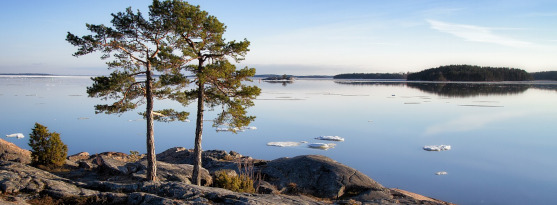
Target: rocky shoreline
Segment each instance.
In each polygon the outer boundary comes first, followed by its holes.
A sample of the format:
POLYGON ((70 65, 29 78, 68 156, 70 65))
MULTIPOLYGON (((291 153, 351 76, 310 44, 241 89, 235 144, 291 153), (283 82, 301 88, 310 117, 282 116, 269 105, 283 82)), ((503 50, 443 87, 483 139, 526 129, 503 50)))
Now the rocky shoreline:
POLYGON ((203 166, 202 175, 204 187, 190 184, 192 170, 193 150, 179 147, 171 148, 157 155, 157 182, 145 181, 147 161, 140 156, 116 152, 108 152, 97 154, 80 153, 69 156, 63 169, 52 173, 30 166, 30 153, 6 141, 0 139, 0 204, 49 204, 49 202, 61 204, 309 204, 450 204, 450 203, 402 190, 387 188, 360 172, 324 156, 314 155, 307 155, 290 158, 281 158, 269 161, 253 159, 232 151, 212 150, 203 152, 203 166), (220 188, 212 187, 214 173, 219 170, 227 169, 239 173, 249 167, 250 172, 257 174, 256 187, 257 193, 240 193, 220 188))

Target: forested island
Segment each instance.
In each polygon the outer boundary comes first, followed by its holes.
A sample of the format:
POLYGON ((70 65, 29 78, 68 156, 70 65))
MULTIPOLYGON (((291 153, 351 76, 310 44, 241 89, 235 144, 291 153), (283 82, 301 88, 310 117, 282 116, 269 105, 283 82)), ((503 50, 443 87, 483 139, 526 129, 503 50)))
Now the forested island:
POLYGON ((407 76, 407 80, 412 81, 524 81, 533 80, 532 76, 527 72, 521 69, 500 67, 487 67, 468 65, 449 65, 447 66, 442 66, 435 68, 427 69, 416 73, 412 73, 407 76))
POLYGON ((333 76, 334 79, 406 79, 406 74, 400 73, 347 73, 345 74, 341 74, 333 76))
POLYGON ((557 71, 546 71, 542 72, 539 72, 531 73, 531 77, 532 76, 534 80, 557 80, 557 71))

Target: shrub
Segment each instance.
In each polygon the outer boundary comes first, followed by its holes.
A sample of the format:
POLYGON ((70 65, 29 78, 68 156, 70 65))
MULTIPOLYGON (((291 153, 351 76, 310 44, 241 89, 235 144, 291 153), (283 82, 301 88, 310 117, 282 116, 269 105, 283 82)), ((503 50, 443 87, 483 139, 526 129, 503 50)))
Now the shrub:
POLYGON ((244 174, 238 175, 232 170, 220 170, 216 172, 215 173, 214 186, 226 189, 237 192, 255 193, 254 183, 252 179, 246 175, 244 174), (229 174, 231 173, 231 172, 235 174, 229 174))
POLYGON ((49 132, 47 128, 39 123, 35 123, 35 127, 32 129, 32 133, 30 135, 29 145, 32 150, 31 156, 32 162, 35 166, 45 166, 51 168, 61 167, 65 162, 67 154, 67 146, 62 142, 60 138, 59 133, 53 132, 49 132))
POLYGON ((138 151, 130 150, 130 154, 128 156, 128 160, 131 162, 136 162, 140 160, 142 158, 138 151))

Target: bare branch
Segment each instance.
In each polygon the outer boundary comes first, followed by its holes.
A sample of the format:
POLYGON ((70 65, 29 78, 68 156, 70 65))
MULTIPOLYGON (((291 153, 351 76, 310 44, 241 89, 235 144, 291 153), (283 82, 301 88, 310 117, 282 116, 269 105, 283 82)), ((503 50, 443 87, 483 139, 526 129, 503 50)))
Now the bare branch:
POLYGON ((125 99, 126 101, 128 93, 130 92, 133 87, 142 83, 146 83, 143 81, 138 81, 140 82, 136 82, 127 87, 125 94, 124 92, 124 95, 121 100, 116 103, 121 104, 122 104, 125 99))

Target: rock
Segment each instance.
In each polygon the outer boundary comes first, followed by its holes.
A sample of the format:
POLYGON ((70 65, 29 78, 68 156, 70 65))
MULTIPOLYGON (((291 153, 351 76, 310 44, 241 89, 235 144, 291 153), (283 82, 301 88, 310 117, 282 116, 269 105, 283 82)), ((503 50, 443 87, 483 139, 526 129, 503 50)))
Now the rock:
POLYGON ((0 197, 0 204, 13 205, 29 205, 23 198, 14 196, 3 196, 5 197, 0 197))
POLYGON ((94 159, 99 157, 104 156, 121 161, 128 162, 129 160, 129 158, 127 154, 120 152, 102 152, 104 153, 94 154, 96 155, 91 155, 90 158, 94 159))
POLYGON ((256 185, 257 192, 260 194, 280 194, 280 191, 273 185, 268 182, 261 180, 257 182, 256 181, 255 187, 256 185))
MULTIPOLYGON (((109 157, 106 155, 100 155, 97 160, 100 164, 100 169, 101 171, 110 175, 121 175, 145 179, 146 177, 148 164, 147 159, 143 159, 137 162, 126 162, 121 158, 117 157, 116 159, 109 157)), ((157 161, 157 179, 164 181, 176 181, 190 183, 193 171, 193 165, 185 164, 172 164, 161 161, 157 161)), ((208 185, 212 184, 212 178, 206 169, 202 168, 201 171, 202 185, 208 185)), ((85 163, 79 166, 87 166, 85 163)))
MULTIPOLYGON (((129 162, 127 155, 111 152, 91 156, 87 159, 80 159, 76 162, 80 167, 97 165, 106 172, 99 172, 95 169, 83 169, 75 168, 75 161, 70 172, 61 172, 56 175, 18 162, 0 161, 0 192, 4 195, 0 199, 0 204, 26 204, 25 199, 45 197, 49 196, 63 204, 87 203, 96 204, 153 204, 157 205, 170 204, 255 204, 259 205, 284 204, 303 204, 312 205, 333 203, 338 204, 420 204, 445 205, 449 203, 397 189, 387 189, 355 170, 323 156, 302 156, 291 158, 282 158, 268 162, 249 158, 240 158, 250 160, 248 166, 253 166, 256 171, 261 170, 266 181, 259 180, 255 184, 261 194, 238 193, 219 188, 190 185, 192 165, 184 164, 171 164, 159 161, 157 164, 159 181, 153 182, 136 179, 145 177, 147 163, 145 159, 135 162, 129 162), (301 195, 293 196, 284 194, 284 190, 288 190, 301 195), (342 200, 319 199, 313 196, 328 198, 342 197, 342 200)), ((214 161, 214 165, 223 165, 217 163, 225 163, 228 167, 236 164, 223 159, 229 156, 242 156, 218 151, 212 151, 203 156, 214 161)), ((211 180, 209 171, 203 169, 202 174, 208 185, 211 180)), ((176 153, 186 153, 186 149, 175 149, 176 153)))
POLYGON ((25 164, 30 164, 31 162, 31 152, 28 150, 22 149, 10 142, 3 140, 5 139, 0 139, 0 160, 7 161, 19 162, 25 164))
POLYGON ((294 186, 298 192, 324 198, 338 198, 348 193, 353 194, 368 192, 371 198, 378 197, 392 198, 388 190, 384 187, 367 176, 354 169, 344 165, 324 156, 314 155, 308 155, 291 158, 281 158, 269 162, 262 169, 264 180, 269 182, 274 185, 279 189, 287 188, 294 186))
POLYGON ((137 205, 168 205, 187 204, 184 202, 177 201, 175 200, 169 199, 152 194, 136 192, 134 193, 129 194, 128 199, 128 204, 137 205))
MULTIPOLYGON (((222 169, 230 169, 236 166, 233 160, 239 159, 244 157, 234 151, 231 155, 225 151, 221 150, 207 150, 202 153, 202 167, 212 172, 222 169)), ((182 147, 175 147, 167 150, 157 155, 157 161, 161 161, 166 162, 172 164, 194 164, 194 153, 193 149, 186 149, 182 147)))
POLYGON ((80 161, 78 162, 78 166, 79 168, 88 169, 93 169, 98 167, 98 166, 93 164, 93 163, 85 161, 80 161))
POLYGON ((118 174, 129 175, 137 171, 137 167, 132 165, 128 165, 129 163, 109 157, 105 155, 100 155, 100 160, 98 159, 100 163, 100 167, 102 170, 112 174, 118 174))
MULTIPOLYGON (((193 170, 193 165, 185 164, 171 164, 161 161, 157 161, 157 176, 159 180, 166 181, 175 181, 189 183, 191 182, 193 170)), ((146 178, 147 162, 148 160, 144 159, 129 166, 137 166, 137 171, 132 175, 137 177, 146 178)), ((212 178, 207 169, 201 168, 201 172, 202 184, 203 185, 207 186, 212 184, 212 178)))
POLYGON ((65 162, 64 166, 68 167, 69 168, 76 169, 74 168, 79 168, 79 164, 73 161, 66 159, 65 162))
POLYGON ((90 158, 90 154, 87 152, 82 152, 75 154, 67 157, 68 160, 76 162, 80 160, 85 160, 90 158))
POLYGON ((421 195, 403 190, 392 188, 394 189, 390 189, 392 194, 399 203, 404 204, 415 204, 434 205, 452 205, 452 203, 450 203, 435 199, 421 195))
POLYGON ((230 151, 229 154, 231 156, 233 157, 231 158, 237 159, 241 158, 244 156, 234 151, 230 151))
POLYGON ((41 192, 58 198, 72 196, 86 196, 98 194, 99 192, 78 187, 69 180, 59 177, 50 173, 24 164, 13 162, 0 161, 0 191, 5 194, 14 194, 22 192, 41 193, 41 192))

